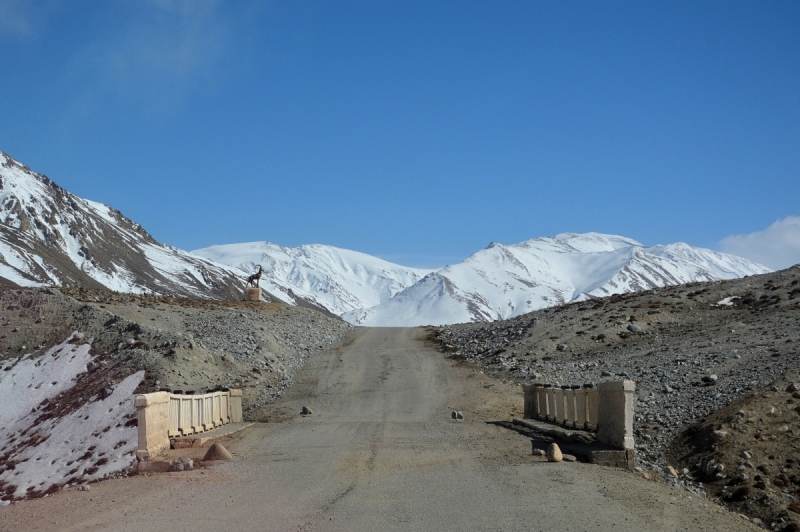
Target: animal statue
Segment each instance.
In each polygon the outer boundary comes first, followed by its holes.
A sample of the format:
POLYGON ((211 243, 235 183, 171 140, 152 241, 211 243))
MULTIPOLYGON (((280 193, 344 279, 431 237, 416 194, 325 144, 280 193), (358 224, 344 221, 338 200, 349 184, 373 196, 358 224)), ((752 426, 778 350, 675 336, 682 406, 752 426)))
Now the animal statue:
POLYGON ((248 286, 257 287, 259 286, 259 283, 262 276, 263 270, 260 264, 258 271, 254 274, 250 275, 247 279, 248 286))

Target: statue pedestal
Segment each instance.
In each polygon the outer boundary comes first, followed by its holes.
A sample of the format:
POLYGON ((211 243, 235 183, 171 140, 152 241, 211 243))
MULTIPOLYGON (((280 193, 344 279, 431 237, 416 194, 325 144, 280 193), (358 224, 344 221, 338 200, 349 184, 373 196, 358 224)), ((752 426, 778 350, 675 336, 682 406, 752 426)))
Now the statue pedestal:
POLYGON ((252 287, 246 287, 245 300, 248 301, 253 301, 260 302, 262 299, 262 289, 259 287, 254 288, 252 287))

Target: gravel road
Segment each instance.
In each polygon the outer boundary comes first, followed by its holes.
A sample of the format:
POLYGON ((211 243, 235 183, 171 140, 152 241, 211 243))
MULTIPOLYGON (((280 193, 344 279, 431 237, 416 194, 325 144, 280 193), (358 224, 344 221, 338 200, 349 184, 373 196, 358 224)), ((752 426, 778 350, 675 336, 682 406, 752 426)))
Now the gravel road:
POLYGON ((315 413, 278 423, 260 424, 225 442, 234 458, 205 469, 113 480, 92 485, 91 492, 69 488, 46 498, 22 502, 0 509, 0 530, 333 530, 549 530, 572 531, 595 530, 756 530, 751 524, 711 503, 659 482, 650 482, 630 472, 577 463, 549 463, 531 455, 529 439, 488 422, 506 418, 521 400, 517 386, 501 384, 472 369, 452 366, 452 362, 420 341, 424 331, 413 329, 359 329, 343 347, 312 355, 293 386, 274 408, 298 412, 305 405, 315 413), (462 423, 450 419, 451 409, 462 409, 466 419, 462 423))

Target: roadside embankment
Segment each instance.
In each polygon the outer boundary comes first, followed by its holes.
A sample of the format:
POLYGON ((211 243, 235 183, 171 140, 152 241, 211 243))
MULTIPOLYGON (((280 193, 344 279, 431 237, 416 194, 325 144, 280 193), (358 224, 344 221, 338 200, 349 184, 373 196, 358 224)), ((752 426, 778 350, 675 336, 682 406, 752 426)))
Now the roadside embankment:
POLYGON ((126 474, 136 451, 136 411, 133 404, 134 395, 162 390, 183 394, 198 394, 224 388, 241 388, 245 419, 262 417, 262 407, 283 394, 308 357, 339 345, 354 327, 313 310, 274 303, 212 301, 116 293, 104 290, 39 288, 27 289, 0 287, 0 385, 7 408, 0 415, 4 427, 0 435, 0 498, 13 499, 42 496, 70 482, 84 482, 126 474), (46 442, 66 442, 55 452, 46 442), (98 417, 103 409, 119 418, 98 417), (110 450, 99 451, 115 435, 110 450), (25 471, 38 470, 28 481, 25 471), (105 401, 113 401, 115 406, 105 409, 105 401))

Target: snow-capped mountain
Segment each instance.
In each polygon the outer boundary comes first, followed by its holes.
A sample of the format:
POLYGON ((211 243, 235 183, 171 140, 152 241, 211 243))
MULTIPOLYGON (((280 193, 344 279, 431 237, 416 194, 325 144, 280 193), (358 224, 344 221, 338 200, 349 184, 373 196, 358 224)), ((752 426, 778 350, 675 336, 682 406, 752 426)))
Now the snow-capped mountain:
POLYGON ((45 176, 34 172, 4 153, 0 151, 0 283, 21 286, 60 285, 79 285, 110 288, 117 291, 141 293, 146 292, 220 298, 241 297, 242 273, 167 245, 159 244, 140 226, 108 206, 80 198, 62 188, 45 176))
POLYGON ((381 304, 435 270, 404 267, 363 253, 324 245, 306 245, 293 248, 280 246, 267 242, 252 242, 239 244, 221 245, 195 250, 190 253, 245 271, 256 271, 259 265, 263 268, 262 287, 287 302, 294 303, 300 298, 324 308, 336 315, 381 304))
POLYGON ((581 234, 565 233, 552 238, 538 238, 514 245, 493 244, 459 263, 430 274, 385 302, 370 308, 352 311, 341 316, 353 324, 373 326, 413 326, 427 324, 438 325, 474 321, 488 321, 513 317, 534 310, 566 302, 689 282, 722 280, 770 272, 767 267, 741 258, 679 243, 646 247, 632 239, 595 233, 581 234))
POLYGON ((123 292, 147 292, 239 300, 245 276, 263 266, 262 288, 289 303, 319 307, 355 324, 374 326, 409 326, 503 319, 560 303, 687 282, 720 280, 770 272, 767 267, 741 258, 679 243, 646 247, 632 239, 612 235, 567 233, 551 238, 538 238, 514 245, 492 244, 460 263, 435 270, 404 267, 363 253, 318 244, 289 248, 263 242, 214 246, 189 253, 155 241, 143 228, 110 207, 77 197, 0 151, 0 285, 37 286, 46 284, 100 286, 123 292))

